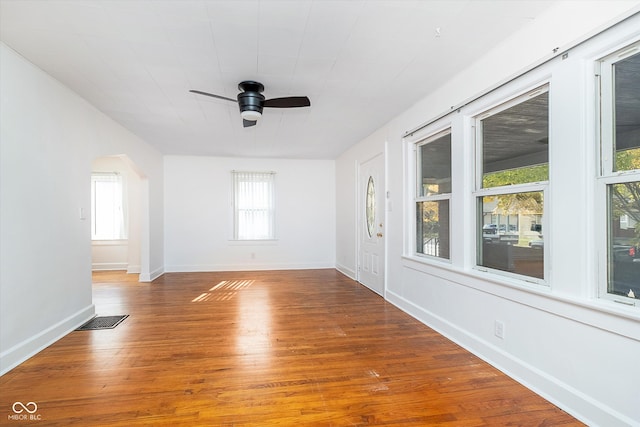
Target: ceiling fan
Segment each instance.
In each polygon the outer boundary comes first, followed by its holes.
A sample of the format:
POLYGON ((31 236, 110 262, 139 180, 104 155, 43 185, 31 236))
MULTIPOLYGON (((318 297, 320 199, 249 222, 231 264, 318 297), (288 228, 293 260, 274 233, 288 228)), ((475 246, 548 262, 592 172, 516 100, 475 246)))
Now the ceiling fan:
POLYGON ((264 107, 273 108, 287 108, 310 107, 310 101, 308 97, 304 96, 297 96, 267 99, 260 93, 264 91, 264 85, 258 82, 252 81, 244 81, 238 84, 238 88, 241 92, 237 95, 237 99, 230 98, 197 90, 190 90, 190 92, 238 103, 244 127, 254 126, 261 116, 264 107))

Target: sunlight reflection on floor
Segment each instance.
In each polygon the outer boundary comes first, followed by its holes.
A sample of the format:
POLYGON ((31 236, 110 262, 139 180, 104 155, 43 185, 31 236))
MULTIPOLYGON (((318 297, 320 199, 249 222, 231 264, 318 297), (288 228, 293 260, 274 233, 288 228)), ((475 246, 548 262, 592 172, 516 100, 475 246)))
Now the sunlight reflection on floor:
POLYGON ((192 300, 192 302, 219 301, 227 301, 232 299, 237 293, 237 291, 250 287, 254 282, 254 280, 225 280, 220 282, 216 285, 209 289, 209 291, 201 294, 192 300))

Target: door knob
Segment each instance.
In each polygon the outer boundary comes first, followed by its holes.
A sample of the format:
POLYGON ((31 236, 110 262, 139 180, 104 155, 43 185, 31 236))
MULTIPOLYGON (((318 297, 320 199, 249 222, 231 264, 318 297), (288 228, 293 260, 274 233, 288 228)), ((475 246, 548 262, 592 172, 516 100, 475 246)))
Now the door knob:
POLYGON ((384 235, 382 233, 378 232, 377 235, 377 237, 381 237, 384 235))

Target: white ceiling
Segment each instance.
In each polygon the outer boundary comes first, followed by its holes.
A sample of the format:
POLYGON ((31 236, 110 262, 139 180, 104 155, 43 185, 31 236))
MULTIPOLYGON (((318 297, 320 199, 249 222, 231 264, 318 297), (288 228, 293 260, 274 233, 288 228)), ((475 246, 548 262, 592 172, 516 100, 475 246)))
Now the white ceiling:
POLYGON ((504 39, 532 21, 554 3, 550 1, 423 0, 419 1, 385 0, 0 0, 0 37, 2 41, 165 154, 332 159, 398 115, 504 39), (266 98, 307 95, 312 107, 299 109, 266 109, 257 127, 243 128, 236 103, 188 93, 191 88, 235 98, 239 81, 254 80, 264 83, 266 98))

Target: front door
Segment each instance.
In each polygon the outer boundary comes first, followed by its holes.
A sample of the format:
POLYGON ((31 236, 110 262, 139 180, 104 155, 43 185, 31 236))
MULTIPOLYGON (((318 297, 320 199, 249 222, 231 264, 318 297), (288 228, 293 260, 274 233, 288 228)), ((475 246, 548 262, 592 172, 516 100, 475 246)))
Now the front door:
POLYGON ((358 268, 358 281, 377 293, 383 296, 384 288, 384 268, 385 264, 384 245, 385 192, 384 187, 384 157, 382 153, 359 165, 358 199, 359 203, 358 223, 359 245, 358 268))

